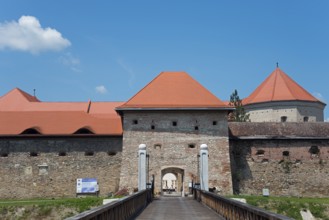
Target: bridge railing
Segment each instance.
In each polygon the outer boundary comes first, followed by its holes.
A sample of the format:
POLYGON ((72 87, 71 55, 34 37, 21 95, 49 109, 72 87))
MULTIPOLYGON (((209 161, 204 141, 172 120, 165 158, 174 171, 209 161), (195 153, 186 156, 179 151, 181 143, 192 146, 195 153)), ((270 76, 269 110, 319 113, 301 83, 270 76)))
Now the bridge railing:
POLYGON ((230 199, 220 196, 219 195, 198 189, 194 189, 194 199, 204 204, 212 209, 222 216, 226 219, 231 220, 292 220, 291 218, 281 215, 270 212, 263 209, 259 208, 230 199))
POLYGON ((68 220, 106 220, 110 219, 117 220, 127 220, 132 219, 142 212, 146 207, 152 200, 151 189, 147 189, 142 191, 141 191, 132 195, 112 203, 103 205, 90 210, 84 212, 72 217, 65 219, 68 220))

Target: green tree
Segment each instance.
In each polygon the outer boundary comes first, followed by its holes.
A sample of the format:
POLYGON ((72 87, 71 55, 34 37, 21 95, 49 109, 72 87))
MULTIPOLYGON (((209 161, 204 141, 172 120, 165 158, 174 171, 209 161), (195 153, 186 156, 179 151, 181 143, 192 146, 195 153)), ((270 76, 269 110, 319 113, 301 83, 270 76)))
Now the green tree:
POLYGON ((229 120, 239 122, 246 122, 250 121, 249 118, 249 114, 246 114, 246 113, 243 106, 242 101, 239 97, 238 93, 239 92, 235 89, 233 93, 232 93, 230 97, 230 101, 229 105, 235 107, 235 109, 229 116, 229 120))

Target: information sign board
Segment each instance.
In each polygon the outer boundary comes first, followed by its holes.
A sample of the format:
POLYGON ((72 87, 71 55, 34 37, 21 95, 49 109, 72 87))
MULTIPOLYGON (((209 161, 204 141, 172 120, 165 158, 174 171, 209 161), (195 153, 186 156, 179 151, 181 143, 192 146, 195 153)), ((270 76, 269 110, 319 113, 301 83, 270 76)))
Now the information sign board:
POLYGON ((97 180, 96 178, 78 178, 77 181, 77 193, 95 193, 99 191, 97 180))

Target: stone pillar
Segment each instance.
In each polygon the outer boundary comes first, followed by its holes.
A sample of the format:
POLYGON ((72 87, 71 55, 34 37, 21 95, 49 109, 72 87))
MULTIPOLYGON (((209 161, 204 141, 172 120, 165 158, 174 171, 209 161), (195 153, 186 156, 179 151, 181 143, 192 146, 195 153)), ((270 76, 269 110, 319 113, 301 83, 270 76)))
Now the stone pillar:
POLYGON ((146 145, 144 144, 140 144, 139 147, 138 156, 139 160, 138 165, 138 190, 140 191, 146 189, 146 145))
POLYGON ((209 191, 208 184, 208 148, 206 144, 202 144, 200 147, 200 182, 201 190, 209 191))

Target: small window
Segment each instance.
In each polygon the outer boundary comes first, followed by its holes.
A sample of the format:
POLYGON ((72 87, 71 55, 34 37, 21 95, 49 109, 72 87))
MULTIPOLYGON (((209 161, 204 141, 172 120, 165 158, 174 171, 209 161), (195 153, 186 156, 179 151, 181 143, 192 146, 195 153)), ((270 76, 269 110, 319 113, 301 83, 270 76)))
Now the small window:
POLYGON ((212 125, 213 123, 213 126, 215 126, 217 125, 217 121, 213 121, 212 125))
POLYGON ((282 116, 281 118, 281 122, 286 122, 287 120, 287 116, 282 116))
POLYGON ((195 126, 194 129, 195 130, 197 130, 195 131, 199 130, 199 126, 195 126))
POLYGON ((310 150, 309 148, 309 153, 313 154, 311 155, 316 155, 320 153, 320 151, 318 147, 319 146, 311 146, 310 150))
POLYGON ((31 153, 30 151, 30 156, 33 157, 37 157, 38 155, 38 153, 33 151, 31 153))
POLYGON ((309 117, 304 117, 303 120, 304 122, 308 122, 309 121, 309 117))
POLYGON ((289 157, 290 153, 289 151, 283 151, 282 155, 285 157, 289 157))
POLYGON ((111 151, 107 153, 109 154, 107 155, 111 156, 115 156, 117 153, 113 151, 111 151))
POLYGON ((259 156, 264 156, 265 152, 264 150, 257 150, 256 155, 259 156))
POLYGON ((173 121, 172 124, 172 126, 176 127, 177 125, 177 121, 173 121))
POLYGON ((67 155, 66 152, 62 151, 61 150, 58 154, 58 156, 66 156, 67 155))
POLYGON ((195 148, 195 144, 188 144, 188 146, 189 148, 194 149, 195 148))
POLYGON ((0 152, 0 157, 8 157, 8 153, 6 152, 2 152, 1 154, 0 152))
POLYGON ((151 129, 154 130, 155 128, 155 126, 153 125, 151 125, 151 129))
POLYGON ((138 120, 133 120, 133 124, 136 125, 138 124, 138 120))
POLYGON ((161 146, 161 144, 155 144, 154 147, 154 149, 161 149, 162 144, 161 146))
POLYGON ((94 152, 92 151, 86 151, 85 154, 85 156, 94 156, 94 152))

